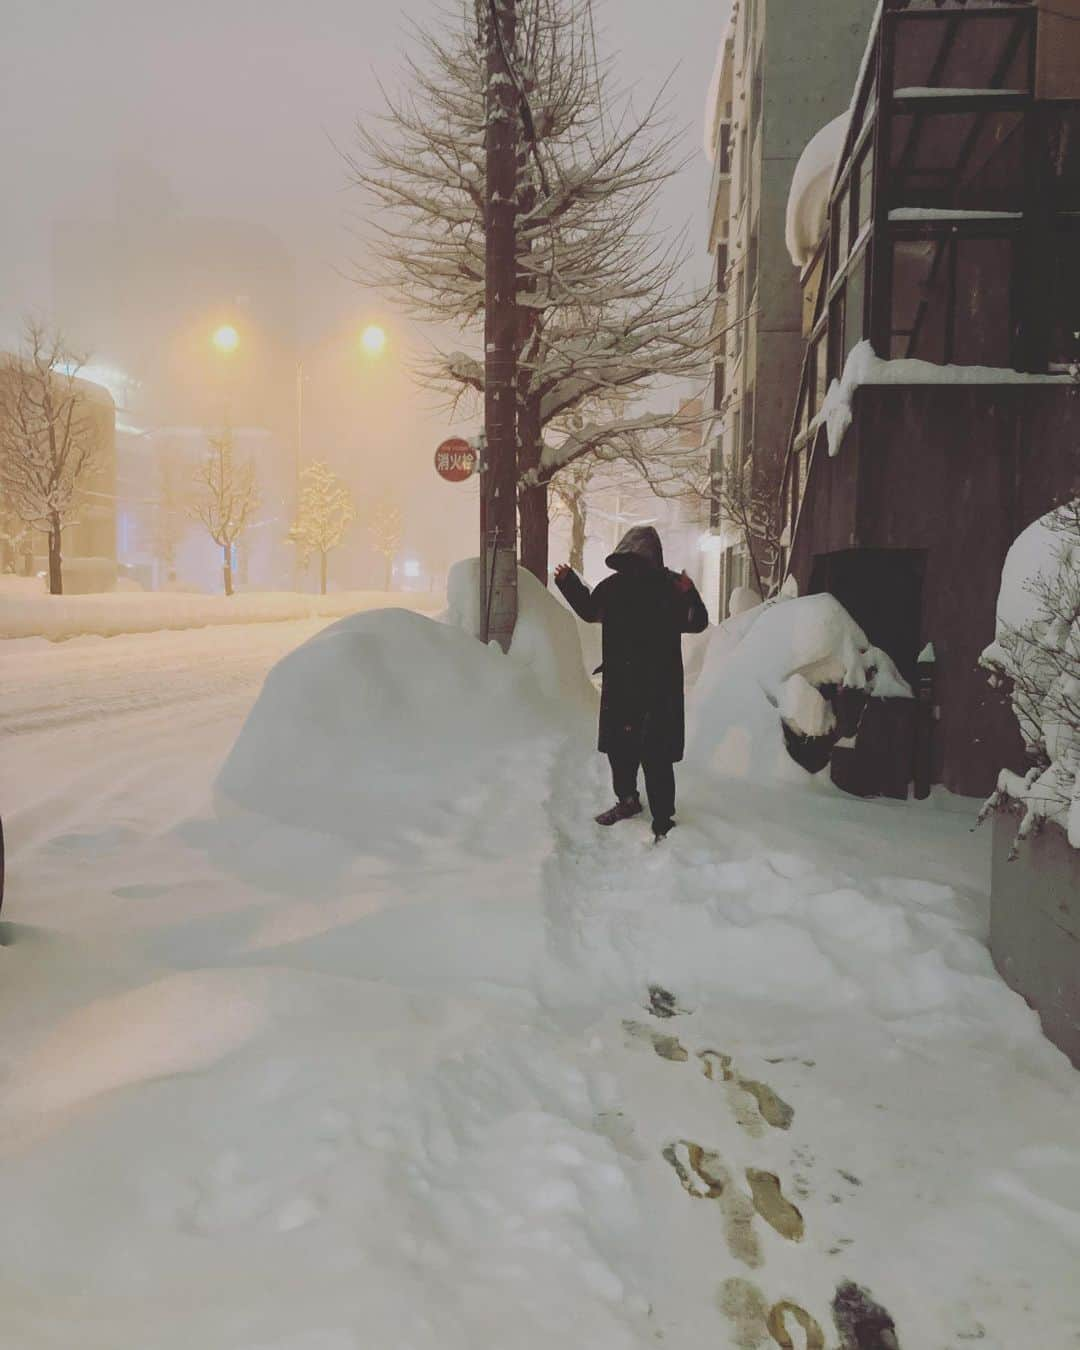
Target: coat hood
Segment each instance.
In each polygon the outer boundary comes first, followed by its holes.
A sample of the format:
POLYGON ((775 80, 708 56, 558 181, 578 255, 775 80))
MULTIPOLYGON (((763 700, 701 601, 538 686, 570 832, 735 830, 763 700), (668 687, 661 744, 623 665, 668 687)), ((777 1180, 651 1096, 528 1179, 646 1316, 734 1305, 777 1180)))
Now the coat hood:
POLYGON ((654 527, 646 525, 632 526, 625 534, 613 553, 606 558, 606 565, 615 571, 626 570, 641 570, 643 566, 650 570, 662 570, 664 563, 661 540, 654 527))

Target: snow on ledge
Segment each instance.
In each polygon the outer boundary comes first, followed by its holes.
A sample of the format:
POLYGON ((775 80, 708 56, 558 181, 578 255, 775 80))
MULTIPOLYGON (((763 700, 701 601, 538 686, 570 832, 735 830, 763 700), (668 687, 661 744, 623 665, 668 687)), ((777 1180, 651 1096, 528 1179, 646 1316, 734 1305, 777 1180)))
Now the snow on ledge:
POLYGON ((1022 212, 950 209, 916 207, 912 208, 899 208, 889 211, 889 221, 985 220, 1006 219, 1022 219, 1022 212))
POLYGON ((808 429, 813 433, 822 425, 826 426, 830 458, 837 455, 852 421, 852 402, 855 390, 864 385, 972 385, 1075 384, 1069 374, 1032 374, 1008 368, 938 364, 914 359, 886 360, 877 356, 868 340, 862 340, 849 354, 841 378, 831 383, 821 409, 808 429))
POLYGON ((1014 89, 977 89, 914 86, 894 90, 893 99, 927 99, 957 97, 971 98, 975 97, 991 99, 1000 98, 1009 98, 1025 95, 1027 91, 1014 89))

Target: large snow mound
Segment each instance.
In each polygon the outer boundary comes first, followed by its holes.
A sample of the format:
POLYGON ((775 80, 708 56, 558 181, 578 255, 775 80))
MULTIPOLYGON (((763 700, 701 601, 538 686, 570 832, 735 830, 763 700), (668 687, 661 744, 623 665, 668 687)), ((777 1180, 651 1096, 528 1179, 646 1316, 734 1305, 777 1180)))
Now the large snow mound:
POLYGON ((720 625, 713 635, 701 675, 690 702, 690 755, 717 773, 740 778, 806 784, 812 777, 792 760, 785 747, 781 722, 804 736, 824 736, 835 726, 831 706, 819 691, 824 684, 860 689, 874 696, 912 696, 888 655, 871 645, 865 634, 833 596, 823 594, 782 600, 748 610, 720 625))
POLYGON ((221 772, 217 786, 224 799, 291 825, 364 840, 402 827, 424 827, 432 808, 454 808, 483 782, 497 759, 565 727, 566 710, 543 689, 526 662, 509 660, 494 646, 485 647, 457 628, 404 610, 389 609, 343 618, 289 654, 274 667, 221 772))
MULTIPOLYGON (((508 658, 532 674, 542 692, 550 698, 592 708, 595 702, 595 692, 586 674, 579 628, 574 615, 526 569, 518 568, 518 614, 508 658)), ((474 638, 480 633, 479 558, 470 558, 458 562, 451 568, 448 579, 446 621, 474 638)))
POLYGON ((1071 845, 1080 849, 1080 501, 1047 514, 1022 531, 1010 548, 1003 566, 998 602, 995 641, 982 653, 982 664, 995 676, 1004 676, 1010 683, 1013 709, 1034 766, 1024 778, 1004 769, 991 803, 1010 798, 1021 802, 1026 810, 1017 838, 1025 837, 1044 820, 1052 820, 1066 830, 1071 845))
POLYGON ((846 111, 818 131, 806 146, 798 162, 793 176, 786 209, 785 240, 792 262, 800 269, 810 262, 826 228, 829 197, 837 163, 842 152, 850 120, 850 113, 846 111))

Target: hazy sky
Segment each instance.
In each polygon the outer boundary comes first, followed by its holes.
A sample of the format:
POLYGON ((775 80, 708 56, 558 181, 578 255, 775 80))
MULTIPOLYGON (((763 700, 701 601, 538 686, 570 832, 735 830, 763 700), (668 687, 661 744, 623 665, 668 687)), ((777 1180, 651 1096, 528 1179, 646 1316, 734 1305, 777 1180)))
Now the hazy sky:
MULTIPOLYGON (((358 247, 346 228, 352 197, 344 188, 344 168, 331 142, 348 145, 353 122, 380 106, 376 79, 394 82, 400 49, 409 42, 405 18, 423 23, 436 12, 435 0, 408 0, 399 6, 379 0, 200 0, 5 0, 0 82, 6 193, 0 217, 0 342, 10 342, 23 312, 51 308, 49 252, 53 220, 110 216, 113 164, 118 155, 146 158, 166 176, 186 213, 259 221, 280 236, 297 260, 300 335, 307 344, 379 306, 338 274, 358 247)), ((601 49, 617 53, 621 83, 646 97, 671 73, 672 115, 686 127, 691 166, 670 185, 663 202, 663 224, 675 231, 687 225, 705 277, 707 268, 702 240, 709 169, 701 152, 702 107, 728 0, 598 0, 601 49)))

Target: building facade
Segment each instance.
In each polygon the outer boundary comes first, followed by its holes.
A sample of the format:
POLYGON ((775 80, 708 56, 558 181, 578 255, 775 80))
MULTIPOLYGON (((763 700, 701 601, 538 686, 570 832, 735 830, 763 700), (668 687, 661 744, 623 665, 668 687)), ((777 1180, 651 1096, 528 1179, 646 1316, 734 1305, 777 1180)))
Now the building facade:
MULTIPOLYGON (((786 205, 793 171, 811 132, 846 108, 877 0, 736 0, 719 56, 708 135, 713 157, 708 243, 713 259, 715 293, 713 401, 715 417, 709 444, 710 468, 717 483, 724 474, 742 479, 754 493, 771 492, 777 483, 787 440, 804 345, 800 288, 785 246, 786 205)), ((726 618, 728 597, 736 586, 751 584, 753 570, 746 545, 715 502, 710 523, 718 544, 706 554, 710 566, 705 588, 713 617, 726 618)))
POLYGON ((932 777, 960 793, 985 793, 1002 765, 1023 763, 1015 720, 977 665, 994 632, 998 580, 1007 549, 1020 530, 1080 487, 1080 280, 1080 0, 992 3, 988 0, 885 0, 867 50, 825 210, 821 240, 801 272, 808 336, 783 473, 784 564, 803 592, 830 590, 909 677, 929 643, 936 658, 932 777))

